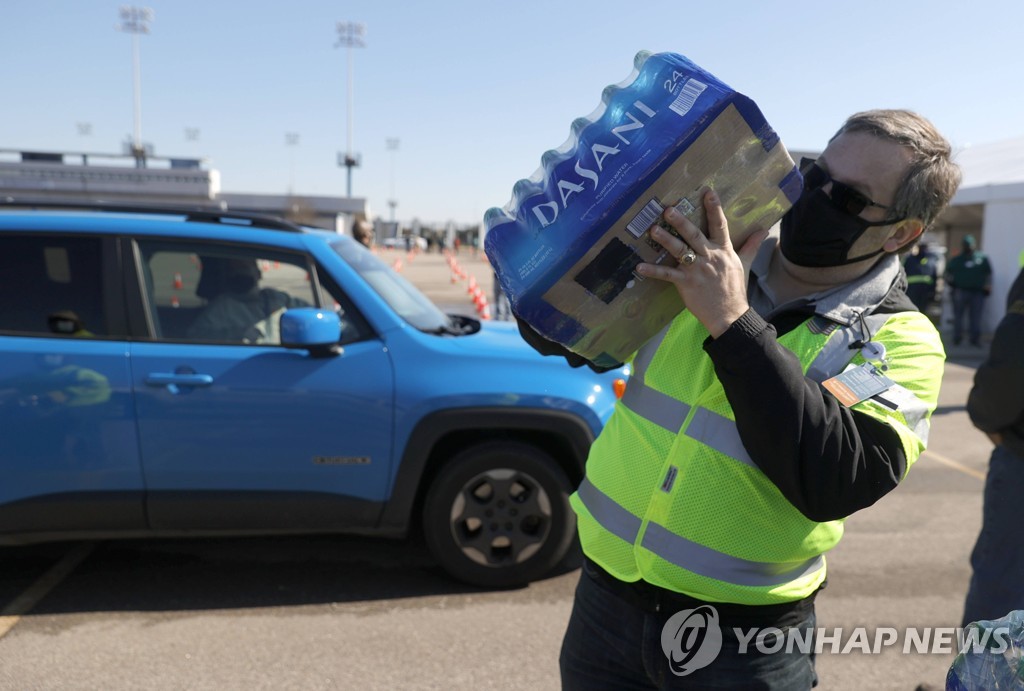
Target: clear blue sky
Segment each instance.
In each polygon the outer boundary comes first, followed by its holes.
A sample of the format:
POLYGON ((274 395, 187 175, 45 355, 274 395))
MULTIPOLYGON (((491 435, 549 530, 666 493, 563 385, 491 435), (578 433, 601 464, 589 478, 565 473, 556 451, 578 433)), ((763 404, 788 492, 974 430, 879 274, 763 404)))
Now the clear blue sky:
MULTIPOLYGON (((535 172, 543 152, 565 142, 572 119, 592 112, 605 85, 625 79, 639 50, 680 52, 754 100, 790 149, 819 149, 849 113, 873 107, 908 107, 928 116, 958 148, 1024 135, 1024 4, 1019 0, 962 2, 754 0, 557 1, 413 0, 291 1, 151 0, 156 17, 141 41, 143 139, 161 156, 208 158, 228 192, 254 192, 345 195, 346 178, 336 159, 347 143, 347 51, 335 47, 337 21, 364 22, 367 47, 354 51, 354 147, 364 162, 353 174, 353 196, 368 198, 374 214, 388 219, 393 183, 399 221, 478 223, 488 207, 505 205, 516 181, 535 172), (286 133, 298 133, 298 145, 287 146, 286 133), (398 151, 387 150, 388 138, 400 139, 398 151), (198 139, 189 140, 185 129, 198 129, 198 139)), ((93 0, 1 0, 0 59, 5 69, 0 94, 0 147, 117 153, 133 131, 131 36, 117 31, 120 4, 93 0), (90 123, 91 134, 80 134, 78 123, 90 123)))

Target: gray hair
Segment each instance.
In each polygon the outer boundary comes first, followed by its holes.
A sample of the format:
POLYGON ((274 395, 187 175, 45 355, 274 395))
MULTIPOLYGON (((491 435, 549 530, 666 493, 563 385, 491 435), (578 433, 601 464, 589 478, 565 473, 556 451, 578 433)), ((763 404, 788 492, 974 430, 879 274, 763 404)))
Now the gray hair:
POLYGON ((951 146, 930 121, 912 111, 895 109, 877 109, 857 113, 849 117, 833 138, 845 133, 861 132, 897 143, 910 151, 911 161, 908 171, 897 192, 892 206, 894 217, 916 218, 922 221, 926 231, 948 204, 960 184, 962 175, 959 166, 953 162, 951 146))

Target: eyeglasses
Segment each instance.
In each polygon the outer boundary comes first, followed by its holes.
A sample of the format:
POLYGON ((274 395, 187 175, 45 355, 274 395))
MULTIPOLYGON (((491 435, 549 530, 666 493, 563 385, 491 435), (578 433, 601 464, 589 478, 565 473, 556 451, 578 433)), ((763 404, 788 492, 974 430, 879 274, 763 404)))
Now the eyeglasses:
POLYGON ((818 189, 831 182, 832 187, 829 195, 834 204, 850 215, 857 216, 867 207, 874 207, 888 210, 890 207, 875 202, 862 193, 845 184, 835 180, 822 168, 816 164, 816 159, 803 157, 800 163, 800 167, 804 180, 804 191, 812 191, 818 189))

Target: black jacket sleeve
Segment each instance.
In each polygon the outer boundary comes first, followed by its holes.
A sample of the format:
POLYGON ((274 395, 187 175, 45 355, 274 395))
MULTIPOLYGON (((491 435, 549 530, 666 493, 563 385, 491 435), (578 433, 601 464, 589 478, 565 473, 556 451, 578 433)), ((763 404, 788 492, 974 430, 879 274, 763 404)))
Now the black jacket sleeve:
POLYGON ((1001 433, 1004 437, 1004 443, 1015 453, 1024 455, 1024 270, 1018 276, 1010 290, 1007 301, 1007 312, 997 327, 987 360, 976 370, 973 387, 968 397, 967 410, 974 426, 987 433, 1001 433))
POLYGON ((718 338, 705 341, 704 348, 711 358, 734 413, 739 435, 752 460, 803 515, 814 521, 838 520, 872 504, 897 486, 906 469, 906 459, 899 436, 885 424, 843 406, 818 383, 803 376, 801 364, 793 354, 778 343, 776 330, 751 309, 718 338))

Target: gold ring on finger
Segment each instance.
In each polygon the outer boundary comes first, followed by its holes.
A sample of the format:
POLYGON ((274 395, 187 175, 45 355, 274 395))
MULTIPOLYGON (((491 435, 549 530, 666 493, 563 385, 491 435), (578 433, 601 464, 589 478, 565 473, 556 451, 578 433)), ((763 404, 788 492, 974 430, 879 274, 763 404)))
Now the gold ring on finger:
POLYGON ((696 260, 697 256, 693 249, 689 247, 687 247, 686 251, 681 254, 678 258, 678 263, 689 266, 693 264, 696 260))

